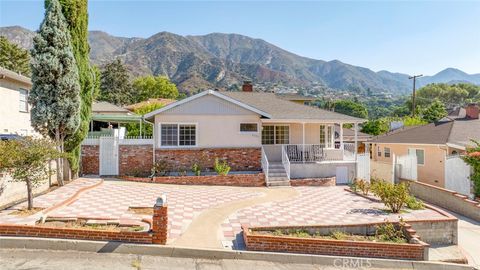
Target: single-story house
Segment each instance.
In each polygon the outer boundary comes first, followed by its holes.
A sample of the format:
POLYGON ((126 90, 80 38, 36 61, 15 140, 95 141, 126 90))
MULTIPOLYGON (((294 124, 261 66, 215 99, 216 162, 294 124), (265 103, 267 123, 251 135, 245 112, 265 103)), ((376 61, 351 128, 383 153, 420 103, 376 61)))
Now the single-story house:
POLYGON ((431 123, 426 125, 398 130, 392 133, 374 138, 370 141, 372 153, 371 172, 372 177, 376 177, 386 179, 392 178, 393 172, 394 157, 409 155, 416 155, 417 159, 417 175, 418 181, 445 188, 445 177, 446 175, 445 164, 447 156, 463 154, 469 146, 474 146, 472 140, 480 140, 480 130, 479 107, 475 104, 470 104, 457 115, 451 115, 435 123, 431 123))
POLYGON ((90 124, 89 133, 89 137, 104 136, 110 136, 114 135, 116 129, 120 133, 116 136, 125 137, 125 127, 121 127, 122 124, 133 123, 137 123, 142 124, 142 116, 134 113, 126 109, 108 102, 102 101, 97 102, 93 102, 92 107, 92 118, 90 124))
POLYGON ((216 157, 227 161, 234 171, 264 170, 268 184, 279 182, 289 184, 290 179, 323 178, 336 176, 337 183, 348 183, 354 179, 356 172, 355 152, 357 140, 351 145, 343 143, 343 124, 349 123, 356 127, 365 120, 304 105, 281 98, 274 93, 256 92, 250 87, 245 87, 241 92, 224 92, 207 90, 144 115, 144 119, 154 124, 154 152, 155 160, 167 160, 179 168, 190 168, 195 162, 203 167, 211 167, 212 160, 216 157), (340 126, 340 140, 338 145, 335 144, 335 124, 340 126))

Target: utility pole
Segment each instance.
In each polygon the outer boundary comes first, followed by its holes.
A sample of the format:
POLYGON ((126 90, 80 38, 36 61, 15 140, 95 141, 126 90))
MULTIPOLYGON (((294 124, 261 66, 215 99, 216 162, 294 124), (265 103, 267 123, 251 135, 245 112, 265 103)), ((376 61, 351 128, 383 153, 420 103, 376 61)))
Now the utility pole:
POLYGON ((416 100, 416 79, 423 76, 422 74, 418 75, 414 75, 409 77, 409 79, 413 79, 413 86, 412 103, 412 114, 413 118, 415 116, 416 100))

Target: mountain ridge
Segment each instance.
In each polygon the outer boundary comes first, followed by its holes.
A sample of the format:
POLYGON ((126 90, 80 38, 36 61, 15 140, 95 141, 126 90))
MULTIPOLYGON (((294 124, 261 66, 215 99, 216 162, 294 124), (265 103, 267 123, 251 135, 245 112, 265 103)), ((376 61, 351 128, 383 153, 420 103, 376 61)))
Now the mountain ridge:
MULTIPOLYGON (((188 35, 184 36, 164 31, 155 34, 147 38, 114 36, 103 31, 89 31, 90 57, 93 64, 102 65, 116 58, 121 58, 134 75, 167 75, 182 91, 191 92, 206 88, 214 88, 235 89, 246 79, 271 87, 281 86, 295 88, 307 88, 313 85, 321 85, 333 89, 360 91, 384 92, 396 95, 409 93, 411 85, 408 75, 384 70, 376 72, 364 67, 352 65, 336 60, 328 61, 313 59, 295 54, 261 39, 233 33, 212 33, 204 35, 188 35)), ((480 74, 468 74, 456 68, 447 68, 432 76, 424 76, 418 80, 419 87, 434 82, 468 82, 480 84, 480 74)), ((0 27, 0 35, 25 48, 31 48, 34 32, 19 26, 0 27)))

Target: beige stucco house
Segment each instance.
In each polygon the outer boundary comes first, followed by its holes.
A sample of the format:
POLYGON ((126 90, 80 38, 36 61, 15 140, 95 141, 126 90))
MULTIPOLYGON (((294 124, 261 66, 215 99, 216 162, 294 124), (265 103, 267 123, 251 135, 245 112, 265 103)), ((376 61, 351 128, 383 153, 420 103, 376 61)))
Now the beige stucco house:
POLYGON ((339 131, 341 140, 335 145, 335 124, 352 123, 355 127, 365 120, 308 106, 280 97, 273 93, 259 93, 247 88, 240 92, 223 92, 208 90, 169 105, 145 115, 144 118, 154 124, 154 146, 156 159, 168 160, 180 166, 188 167, 192 164, 201 162, 203 156, 213 157, 217 156, 229 161, 235 170, 244 170, 261 169, 265 172, 268 184, 279 183, 288 184, 291 179, 318 178, 336 176, 339 183, 347 183, 355 177, 356 139, 353 144, 344 144, 343 139, 343 127, 339 131))
POLYGON ((32 85, 30 78, 24 76, 0 67, 0 134, 16 134, 24 136, 29 135, 34 135, 36 134, 31 125, 30 118, 30 107, 27 101, 28 95, 32 85))
POLYGON ((479 109, 477 105, 471 104, 467 108, 463 109, 459 115, 452 115, 437 122, 422 126, 401 130, 375 138, 370 142, 372 155, 371 170, 371 176, 387 180, 395 179, 395 171, 394 166, 396 157, 409 155, 415 155, 417 159, 417 175, 418 181, 445 188, 445 181, 446 171, 445 163, 448 156, 465 153, 466 148, 473 145, 472 140, 480 140, 480 128, 479 109))

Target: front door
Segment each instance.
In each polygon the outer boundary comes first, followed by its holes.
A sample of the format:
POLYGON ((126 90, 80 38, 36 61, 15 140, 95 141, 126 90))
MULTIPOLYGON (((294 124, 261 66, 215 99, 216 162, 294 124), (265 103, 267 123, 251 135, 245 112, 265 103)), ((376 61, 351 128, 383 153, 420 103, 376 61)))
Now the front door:
POLYGON ((100 175, 118 175, 118 169, 119 165, 118 158, 118 137, 100 137, 100 143, 99 172, 100 175))
POLYGON ((348 168, 344 166, 338 166, 340 167, 336 167, 336 184, 348 184, 348 168))

